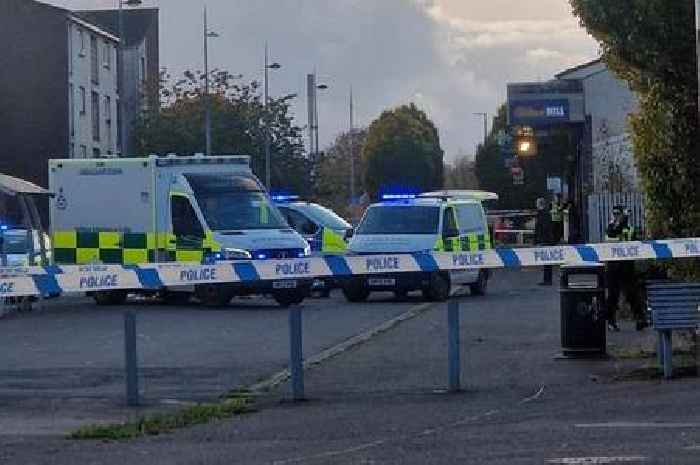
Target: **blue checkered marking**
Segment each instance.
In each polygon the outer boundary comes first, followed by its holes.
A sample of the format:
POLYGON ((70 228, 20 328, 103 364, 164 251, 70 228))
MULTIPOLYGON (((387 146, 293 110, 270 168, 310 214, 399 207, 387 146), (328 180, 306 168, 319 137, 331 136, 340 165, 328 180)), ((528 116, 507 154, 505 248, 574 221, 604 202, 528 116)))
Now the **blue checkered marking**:
POLYGON ((673 258, 672 252, 667 244, 663 244, 656 241, 648 241, 647 243, 652 246, 656 254, 658 259, 668 259, 673 258))
POLYGON ((46 297, 52 295, 57 295, 62 293, 62 290, 53 274, 48 274, 46 275, 32 275, 31 277, 33 280, 35 285, 39 291, 41 295, 46 297))
POLYGON ((46 272, 48 274, 63 274, 63 271, 61 267, 53 265, 48 265, 50 266, 44 266, 43 268, 46 272))
POLYGON ((496 249, 496 251, 506 267, 512 268, 521 267, 521 262, 519 258, 513 249, 501 248, 503 249, 496 249))
POLYGON ((423 272, 430 272, 439 270, 439 266, 433 256, 429 254, 423 253, 416 253, 412 256, 423 272))
POLYGON ((335 255, 329 255, 327 256, 323 256, 324 260, 334 276, 344 276, 351 275, 352 271, 343 257, 335 255))
POLYGON ((159 289, 164 287, 157 270, 153 269, 143 269, 135 265, 125 265, 124 268, 135 272, 139 281, 143 288, 150 289, 159 289))
POLYGON ((252 263, 246 262, 241 263, 234 263, 233 266, 235 272, 239 277, 243 281, 256 281, 261 279, 256 269, 252 263))
POLYGON ((592 262, 599 262, 599 257, 595 249, 590 246, 582 245, 575 247, 577 252, 583 261, 592 262))

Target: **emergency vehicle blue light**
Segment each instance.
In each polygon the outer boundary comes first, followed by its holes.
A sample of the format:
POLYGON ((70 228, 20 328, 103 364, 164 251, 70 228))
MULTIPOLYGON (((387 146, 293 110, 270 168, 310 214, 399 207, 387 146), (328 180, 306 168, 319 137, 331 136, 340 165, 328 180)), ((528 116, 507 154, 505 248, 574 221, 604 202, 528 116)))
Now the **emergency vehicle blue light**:
POLYGON ((382 200, 399 200, 414 199, 418 196, 415 194, 384 194, 381 196, 382 200))
POLYGON ((305 258, 306 256, 305 251, 304 253, 303 251, 298 253, 298 258, 305 258))
POLYGON ((3 230, 4 231, 9 229, 10 228, 6 225, 0 225, 0 230, 3 230))
POLYGON ((297 195, 275 194, 276 195, 271 195, 271 199, 274 201, 279 202, 292 201, 299 200, 300 197, 297 195))
POLYGON ((258 253, 255 258, 260 260, 264 260, 267 259, 267 255, 263 253, 258 253))

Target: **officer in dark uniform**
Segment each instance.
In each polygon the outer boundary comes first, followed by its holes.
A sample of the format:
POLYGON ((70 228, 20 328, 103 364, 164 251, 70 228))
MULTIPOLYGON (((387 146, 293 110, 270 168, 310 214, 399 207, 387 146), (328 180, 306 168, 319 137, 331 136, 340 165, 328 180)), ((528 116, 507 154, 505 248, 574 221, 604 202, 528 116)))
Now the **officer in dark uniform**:
MULTIPOLYGON (((535 226, 535 244, 541 246, 548 246, 553 245, 553 236, 551 216, 550 212, 546 208, 546 200, 543 198, 538 198, 536 203, 537 209, 537 214, 535 226)), ((543 281, 537 284, 547 286, 552 286, 553 265, 545 265, 543 268, 543 281)))
MULTIPOLYGON (((635 270, 634 261, 620 261, 616 262, 608 262, 606 266, 606 276, 608 291, 607 310, 608 328, 613 331, 620 331, 617 322, 617 312, 619 305, 620 292, 623 292, 636 320, 636 329, 641 330, 648 326, 643 311, 639 294, 639 285, 635 270)), ((629 218, 624 211, 624 206, 618 205, 613 208, 613 219, 607 226, 606 235, 608 241, 630 241, 637 240, 635 228, 629 222, 629 218)))

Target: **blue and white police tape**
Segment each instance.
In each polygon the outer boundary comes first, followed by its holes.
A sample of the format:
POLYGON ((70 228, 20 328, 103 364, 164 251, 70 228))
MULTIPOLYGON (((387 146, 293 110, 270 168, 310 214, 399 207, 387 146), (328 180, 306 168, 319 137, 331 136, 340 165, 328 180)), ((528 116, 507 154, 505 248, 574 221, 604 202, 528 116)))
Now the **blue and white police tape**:
POLYGON ((236 283, 255 284, 255 282, 393 273, 490 268, 513 268, 548 265, 578 264, 632 260, 651 260, 700 257, 700 238, 627 242, 523 248, 502 248, 477 252, 462 252, 458 253, 438 252, 413 254, 337 255, 293 259, 220 262, 210 265, 175 263, 146 264, 139 266, 101 265, 81 265, 38 267, 0 268, 0 297, 38 296, 120 289, 158 290, 165 287, 186 286, 210 283, 236 283))

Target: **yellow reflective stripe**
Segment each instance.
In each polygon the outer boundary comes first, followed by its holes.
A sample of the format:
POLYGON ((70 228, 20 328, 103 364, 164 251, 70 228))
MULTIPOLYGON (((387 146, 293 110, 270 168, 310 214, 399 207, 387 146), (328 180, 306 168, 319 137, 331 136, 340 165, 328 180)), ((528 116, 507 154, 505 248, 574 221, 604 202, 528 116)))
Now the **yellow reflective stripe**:
POLYGON ((344 239, 338 234, 334 231, 328 228, 323 227, 322 236, 322 252, 341 253, 346 251, 347 245, 344 239))
POLYGON ((99 244, 99 249, 117 249, 121 248, 122 234, 118 232, 98 232, 99 244))
POLYGON ((212 251, 217 252, 222 250, 221 244, 214 240, 214 236, 212 231, 207 230, 205 234, 205 239, 203 243, 203 247, 212 251))
POLYGON ((99 248, 79 248, 76 252, 76 260, 78 264, 96 263, 100 262, 100 252, 99 248))
POLYGON ((438 236, 438 238, 434 246, 434 250, 437 251, 444 251, 444 244, 442 238, 443 237, 438 236))
POLYGON ((203 250, 178 250, 174 253, 176 253, 176 262, 201 262, 203 257, 203 250))
POLYGON ((479 249, 479 244, 478 235, 473 233, 469 233, 471 234, 468 234, 469 246, 469 251, 472 252, 477 252, 479 249))
POLYGON ((148 262, 148 251, 145 249, 123 249, 123 264, 139 264, 148 262))
POLYGON ((61 248, 72 249, 77 248, 77 231, 59 231, 53 233, 53 246, 56 248, 61 248))

